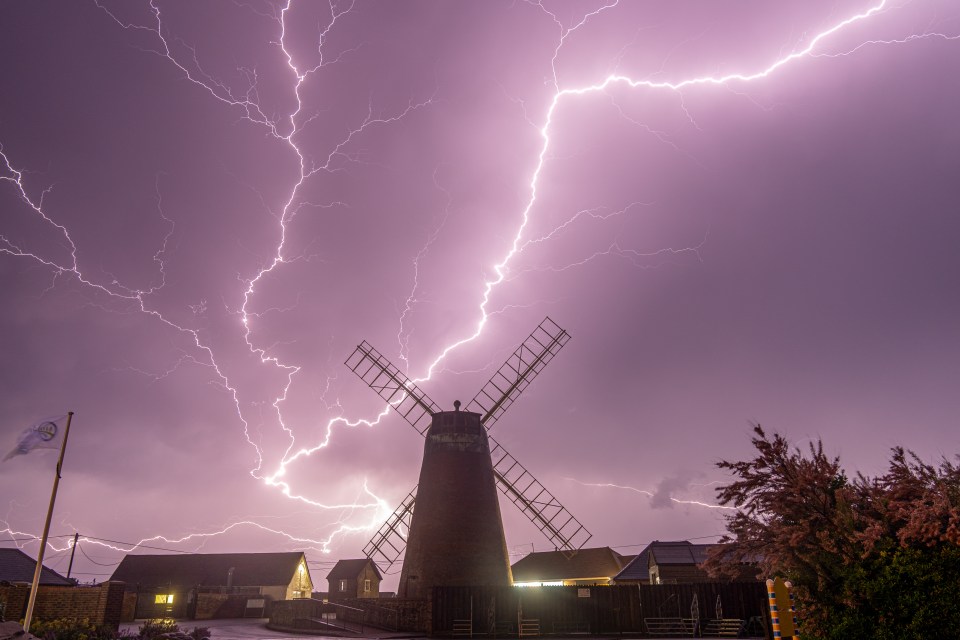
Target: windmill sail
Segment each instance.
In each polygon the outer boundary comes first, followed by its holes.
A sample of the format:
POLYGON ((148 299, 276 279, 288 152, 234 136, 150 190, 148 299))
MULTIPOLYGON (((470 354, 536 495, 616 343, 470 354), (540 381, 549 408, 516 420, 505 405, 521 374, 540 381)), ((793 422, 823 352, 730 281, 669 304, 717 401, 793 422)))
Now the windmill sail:
MULTIPOLYGON (((491 460, 497 486, 538 528, 555 548, 572 555, 593 536, 537 479, 493 438, 489 438, 491 460)), ((481 415, 481 422, 487 430, 493 425, 570 339, 568 333, 547 317, 523 342, 482 388, 466 407, 467 411, 481 415)), ((441 410, 418 386, 368 343, 364 340, 344 363, 382 398, 422 436, 426 436, 433 416, 441 410)), ((416 486, 381 527, 364 549, 365 555, 388 567, 399 560, 403 554, 415 504, 416 486)))
POLYGON ((368 343, 364 340, 344 362, 348 367, 382 398, 421 435, 425 435, 430 426, 432 414, 441 410, 418 386, 368 343))
POLYGON ((416 487, 411 491, 363 549, 364 556, 372 559, 381 567, 387 570, 396 562, 402 558, 412 519, 416 496, 416 487))
POLYGON ((555 548, 570 556, 585 545, 592 535, 535 477, 494 439, 490 436, 491 456, 498 487, 538 528, 555 548))
POLYGON ((569 340, 570 335, 547 316, 535 330, 531 333, 466 406, 466 410, 481 414, 481 421, 487 429, 491 427, 569 340))

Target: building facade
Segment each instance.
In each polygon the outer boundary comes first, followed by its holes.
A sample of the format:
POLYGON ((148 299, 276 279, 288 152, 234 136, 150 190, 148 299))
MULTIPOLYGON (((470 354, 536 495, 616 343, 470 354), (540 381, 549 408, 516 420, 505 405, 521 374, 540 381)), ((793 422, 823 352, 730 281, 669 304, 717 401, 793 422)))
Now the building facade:
MULTIPOLYGON (((703 565, 715 544, 693 544, 688 541, 654 541, 646 547, 614 577, 614 583, 619 584, 694 584, 718 581, 704 570, 703 565)), ((757 581, 755 565, 745 564, 736 581, 757 581)))
POLYGON ((368 558, 339 560, 327 576, 328 586, 328 599, 332 601, 359 598, 379 598, 379 588, 382 576, 376 564, 368 558))
POLYGON ((569 556, 562 551, 533 552, 512 565, 512 573, 515 586, 572 586, 576 585, 585 586, 612 584, 613 579, 628 563, 632 556, 623 556, 609 547, 600 548, 584 548, 569 556))
POLYGON ((274 601, 310 597, 313 585, 305 555, 301 552, 278 553, 149 555, 128 555, 123 559, 110 579, 126 582, 125 619, 167 617, 196 619, 230 617, 258 617, 267 615, 274 601))

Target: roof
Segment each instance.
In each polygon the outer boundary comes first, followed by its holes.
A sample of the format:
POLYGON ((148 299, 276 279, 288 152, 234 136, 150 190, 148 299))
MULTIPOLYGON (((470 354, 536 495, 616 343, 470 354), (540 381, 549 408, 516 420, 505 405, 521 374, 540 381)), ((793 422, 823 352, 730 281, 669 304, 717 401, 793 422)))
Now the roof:
POLYGON ((360 559, 351 559, 339 560, 327 576, 327 580, 353 579, 357 578, 368 563, 372 566, 374 571, 379 579, 383 579, 382 575, 375 562, 369 558, 362 558, 360 559))
POLYGON ((619 573, 615 576, 615 580, 649 580, 649 567, 651 563, 659 565, 694 564, 701 564, 706 561, 709 549, 716 545, 710 544, 693 544, 688 541, 654 541, 648 545, 619 573))
MULTIPOLYGON (((0 548, 0 581, 32 583, 36 567, 36 559, 32 558, 19 549, 15 548, 0 548)), ((66 578, 44 566, 41 571, 40 584, 49 585, 73 586, 75 582, 66 578)))
POLYGON ((630 580, 649 581, 649 554, 650 544, 630 560, 620 572, 613 578, 617 581, 630 580))
POLYGON ((597 578, 609 578, 620 572, 627 560, 609 547, 581 549, 569 559, 562 551, 532 552, 511 566, 514 581, 519 582, 552 581, 597 578))
POLYGON ((695 564, 701 564, 706 561, 709 549, 715 545, 701 544, 695 545, 685 541, 677 542, 654 542, 649 547, 651 556, 650 563, 660 565, 695 564))
POLYGON ((168 555, 126 555, 110 579, 149 586, 197 586, 226 586, 229 580, 230 586, 273 586, 290 584, 302 561, 309 576, 303 552, 281 552, 275 553, 198 554, 168 555))

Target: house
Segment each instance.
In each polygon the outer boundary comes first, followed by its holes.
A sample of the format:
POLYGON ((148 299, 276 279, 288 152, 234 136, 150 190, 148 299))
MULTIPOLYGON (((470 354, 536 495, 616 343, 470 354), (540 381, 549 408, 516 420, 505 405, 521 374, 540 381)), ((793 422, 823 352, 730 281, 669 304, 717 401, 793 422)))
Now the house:
POLYGON ((706 560, 709 549, 715 545, 701 544, 693 544, 688 541, 654 541, 642 550, 614 579, 617 584, 687 584, 713 581, 701 566, 706 560))
MULTIPOLYGON (((713 582, 717 580, 706 573, 702 566, 715 544, 693 544, 688 541, 654 541, 641 551, 614 579, 617 584, 684 584, 713 582)), ((753 581, 757 579, 755 564, 743 564, 742 571, 735 581, 753 581)))
MULTIPOLYGON (((32 558, 19 549, 15 548, 0 548, 0 583, 21 583, 32 584, 36 567, 36 559, 32 558)), ((77 582, 66 578, 44 566, 40 576, 39 585, 74 586, 77 582)))
POLYGON ((202 619, 227 617, 266 616, 274 601, 310 597, 313 585, 303 551, 274 553, 197 554, 169 555, 127 555, 113 573, 111 580, 126 582, 127 593, 136 596, 124 605, 133 609, 124 619, 165 617, 202 619))
POLYGON ((649 563, 649 550, 651 545, 647 545, 640 553, 633 557, 613 579, 614 584, 650 584, 649 563))
POLYGON ((713 545, 699 544, 693 544, 687 541, 677 542, 656 542, 650 545, 648 559, 649 576, 651 584, 686 584, 713 581, 702 567, 707 558, 709 550, 713 545))
POLYGON ((621 571, 632 557, 619 554, 609 547, 581 549, 569 557, 562 551, 532 552, 511 566, 515 586, 589 585, 603 585, 612 584, 612 579, 621 571))
POLYGON ((369 557, 361 559, 339 560, 327 576, 328 585, 328 599, 332 601, 354 598, 379 598, 379 586, 383 576, 376 564, 369 557))

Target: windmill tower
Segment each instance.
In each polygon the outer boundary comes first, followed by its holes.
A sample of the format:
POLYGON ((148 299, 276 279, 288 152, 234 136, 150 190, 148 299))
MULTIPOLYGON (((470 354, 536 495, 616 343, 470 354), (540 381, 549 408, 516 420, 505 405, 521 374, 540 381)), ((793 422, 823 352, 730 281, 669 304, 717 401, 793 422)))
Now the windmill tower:
POLYGON ((462 412, 458 400, 453 411, 442 411, 427 395, 367 342, 360 344, 344 363, 426 439, 419 485, 412 490, 366 546, 363 553, 388 570, 405 552, 398 596, 409 598, 426 598, 434 586, 486 586, 509 585, 512 581, 496 491, 496 487, 538 527, 552 546, 572 556, 592 535, 559 501, 487 432, 567 342, 570 335, 548 317, 533 331, 481 389, 462 412))

